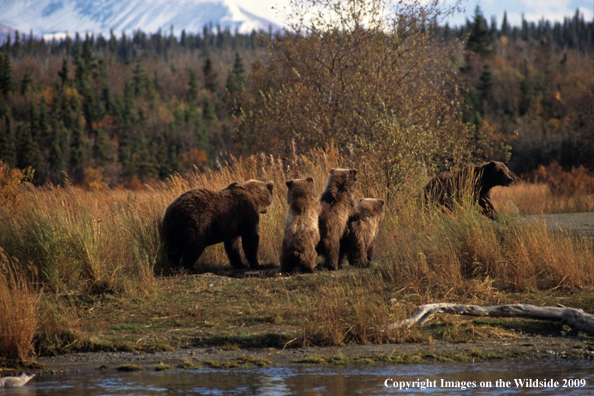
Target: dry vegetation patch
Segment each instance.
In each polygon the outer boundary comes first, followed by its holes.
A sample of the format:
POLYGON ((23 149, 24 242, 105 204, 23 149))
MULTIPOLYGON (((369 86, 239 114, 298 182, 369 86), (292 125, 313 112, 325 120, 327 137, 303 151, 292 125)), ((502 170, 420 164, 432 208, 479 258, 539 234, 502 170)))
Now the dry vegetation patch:
MULTIPOLYGON (((17 299, 2 298, 5 312, 29 318, 27 330, 16 330, 21 321, 3 320, 2 340, 13 352, 4 356, 28 358, 34 350, 39 354, 56 354, 74 351, 120 350, 166 350, 189 344, 230 348, 265 347, 286 348, 305 345, 341 345, 379 343, 430 342, 433 338, 453 341, 513 337, 517 330, 497 323, 443 319, 440 324, 419 329, 387 331, 386 324, 409 317, 418 305, 441 301, 489 305, 522 302, 553 304, 560 299, 566 305, 594 311, 594 301, 587 296, 594 283, 594 249, 592 239, 565 233, 552 233, 540 224, 523 222, 520 217, 505 210, 506 198, 495 198, 496 209, 503 212, 497 222, 483 217, 473 205, 462 203, 449 213, 435 207, 423 208, 418 199, 421 179, 387 200, 386 217, 379 231, 374 267, 287 277, 269 276, 278 263, 286 211, 285 182, 289 177, 313 177, 320 194, 330 169, 349 165, 331 148, 312 151, 308 157, 296 157, 289 167, 272 157, 260 156, 234 160, 221 168, 186 178, 177 177, 139 193, 120 190, 85 191, 75 187, 15 188, 11 206, 0 204, 0 245, 4 250, 0 296, 20 295, 17 299), (251 179, 275 182, 275 199, 261 223, 260 261, 267 264, 263 272, 232 271, 221 246, 209 247, 196 265, 198 275, 157 276, 154 271, 161 259, 158 225, 166 206, 183 191, 195 187, 219 189, 234 181, 251 179), (7 336, 13 332, 27 336, 17 340, 7 336)), ((520 184, 503 190, 520 210, 543 186, 520 184)), ((362 180, 357 195, 386 199, 382 187, 362 180)), ((552 202, 559 196, 544 195, 552 202)))

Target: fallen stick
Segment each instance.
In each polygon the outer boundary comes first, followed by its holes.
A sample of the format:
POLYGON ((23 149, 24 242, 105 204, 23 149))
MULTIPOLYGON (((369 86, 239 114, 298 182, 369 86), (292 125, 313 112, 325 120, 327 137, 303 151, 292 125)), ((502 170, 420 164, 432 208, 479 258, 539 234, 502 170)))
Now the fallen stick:
POLYGON ((412 318, 394 322, 388 325, 388 329, 392 329, 404 327, 409 328, 415 324, 423 325, 434 315, 438 313, 444 313, 484 317, 510 317, 554 321, 558 321, 569 326, 578 331, 581 331, 590 335, 594 335, 594 316, 586 313, 580 309, 561 307, 549 307, 537 306, 526 304, 513 304, 498 306, 485 306, 471 305, 448 303, 435 303, 419 306, 412 318))

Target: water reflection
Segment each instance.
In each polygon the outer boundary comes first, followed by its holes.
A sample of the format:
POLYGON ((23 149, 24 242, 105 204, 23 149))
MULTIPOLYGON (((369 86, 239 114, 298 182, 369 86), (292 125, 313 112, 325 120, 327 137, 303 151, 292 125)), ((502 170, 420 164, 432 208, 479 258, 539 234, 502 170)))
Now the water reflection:
POLYGON ((39 375, 23 388, 0 390, 0 396, 9 395, 35 396, 42 395, 54 396, 87 395, 286 395, 388 395, 413 393, 495 395, 554 394, 589 395, 594 393, 594 362, 586 360, 552 360, 544 361, 486 362, 482 363, 413 365, 407 366, 283 367, 275 367, 252 369, 213 369, 159 372, 146 372, 123 373, 113 371, 103 372, 88 372, 84 374, 39 375), (557 380, 560 386, 556 388, 544 387, 521 388, 514 382, 521 379, 557 380), (585 379, 585 387, 561 387, 567 379, 585 379), (386 383, 397 386, 386 387, 386 383), (429 384, 436 386, 425 387, 429 384))

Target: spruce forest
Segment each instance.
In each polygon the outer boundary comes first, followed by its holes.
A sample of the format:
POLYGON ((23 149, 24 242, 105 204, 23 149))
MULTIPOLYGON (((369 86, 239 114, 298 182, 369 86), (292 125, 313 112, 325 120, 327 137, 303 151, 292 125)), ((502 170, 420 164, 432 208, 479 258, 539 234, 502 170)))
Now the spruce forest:
MULTIPOLYGON (((241 34, 209 26, 201 32, 185 32, 179 37, 164 33, 147 34, 140 31, 109 37, 86 35, 48 42, 29 34, 16 34, 0 46, 0 160, 10 167, 34 170, 33 183, 37 185, 73 183, 92 190, 102 186, 136 188, 165 179, 172 175, 204 171, 240 155, 262 152, 282 157, 286 153, 242 139, 242 92, 250 88, 252 71, 262 66, 269 47, 282 40, 282 34, 261 33, 241 34)), ((519 174, 528 174, 539 167, 557 163, 566 170, 583 165, 592 169, 594 154, 594 25, 578 13, 562 22, 522 22, 521 26, 510 26, 507 20, 488 22, 477 7, 474 19, 459 27, 428 25, 434 40, 450 42, 457 48, 450 69, 461 78, 460 97, 463 102, 461 117, 476 137, 490 137, 478 157, 510 161, 510 169, 519 174)), ((307 142, 306 147, 297 147, 300 152, 328 144, 329 137, 307 142)), ((447 159, 437 164, 437 168, 446 166, 447 159)))

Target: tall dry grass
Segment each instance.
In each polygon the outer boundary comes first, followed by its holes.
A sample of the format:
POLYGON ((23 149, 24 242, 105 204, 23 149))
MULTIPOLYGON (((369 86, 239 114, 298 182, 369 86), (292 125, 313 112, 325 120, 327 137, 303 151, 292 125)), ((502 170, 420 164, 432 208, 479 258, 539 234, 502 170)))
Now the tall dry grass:
MULTIPOLYGON (((424 208, 419 201, 419 191, 426 180, 420 177, 395 194, 361 176, 357 197, 392 198, 387 202, 386 217, 380 228, 375 256, 376 270, 358 271, 355 279, 349 276, 340 282, 318 282, 315 299, 308 300, 303 332, 306 342, 331 344, 379 342, 402 340, 399 334, 376 331, 390 320, 398 320, 412 312, 389 302, 414 295, 418 304, 439 300, 486 302, 501 292, 586 287, 594 285, 594 247, 591 239, 560 233, 553 233, 538 224, 525 222, 504 207, 510 198, 522 213, 535 213, 527 210, 560 210, 572 205, 574 209, 592 208, 575 202, 590 202, 590 197, 573 197, 573 203, 562 203, 557 196, 547 194, 543 186, 522 183, 494 192, 495 207, 502 213, 498 221, 491 221, 479 213, 475 205, 464 202, 449 213, 435 207, 424 208)), ((166 182, 136 192, 114 189, 86 191, 73 186, 16 189, 10 205, 0 205, 0 245, 8 255, 36 268, 41 284, 48 290, 56 292, 144 294, 154 289, 154 267, 160 261, 159 223, 166 208, 173 199, 189 188, 221 189, 232 182, 253 179, 275 182, 274 200, 267 213, 260 218, 260 262, 278 265, 287 207, 285 181, 310 176, 314 178, 318 194, 323 191, 330 169, 338 167, 356 167, 355 159, 342 158, 334 147, 326 147, 283 163, 274 157, 261 155, 231 160, 215 169, 186 178, 174 177, 166 182)), ((39 315, 44 324, 39 328, 46 350, 61 351, 82 339, 76 317, 65 327, 55 326, 65 311, 49 299, 39 315)), ((223 246, 208 247, 198 263, 229 266, 223 246)), ((12 290, 9 282, 3 290, 12 290)))
MULTIPOLYGON (((321 194, 331 168, 353 166, 350 160, 340 156, 335 148, 331 147, 311 151, 308 156, 295 156, 288 164, 271 156, 259 155, 241 159, 234 159, 216 169, 187 178, 173 177, 168 181, 137 192, 105 189, 97 191, 84 191, 76 187, 21 189, 13 205, 0 208, 0 245, 12 256, 37 267, 43 284, 53 290, 74 289, 92 293, 111 291, 139 293, 152 286, 154 265, 160 260, 159 249, 158 224, 166 208, 175 197, 190 188, 222 189, 231 182, 252 179, 275 182, 274 201, 261 221, 260 261, 277 265, 287 209, 285 182, 289 179, 310 176, 314 178, 317 190, 321 194)), ((448 289, 463 290, 466 279, 488 276, 504 287, 520 290, 527 287, 574 286, 590 284, 591 240, 566 235, 552 234, 541 226, 525 224, 514 216, 507 202, 511 199, 521 213, 541 213, 552 210, 589 209, 576 203, 589 202, 590 196, 573 197, 572 203, 547 192, 546 186, 520 183, 512 187, 496 189, 493 194, 495 206, 502 214, 500 221, 493 222, 480 215, 473 205, 465 204, 450 213, 443 213, 437 208, 423 209, 419 203, 419 191, 424 181, 420 178, 401 191, 387 204, 387 215, 380 229, 376 261, 384 266, 391 280, 416 287, 446 285, 448 289)), ((361 178, 357 197, 385 198, 390 194, 382 187, 370 183, 367 178, 361 178)), ((211 246, 199 260, 203 263, 227 265, 227 259, 222 246, 211 246)))
POLYGON ((569 288, 590 286, 594 284, 594 246, 591 238, 563 233, 554 233, 541 225, 523 221, 520 217, 502 215, 496 223, 479 214, 475 206, 460 206, 451 213, 443 213, 437 208, 432 208, 428 211, 421 209, 415 204, 409 204, 398 214, 398 227, 383 230, 379 237, 380 265, 390 281, 407 287, 409 292, 436 297, 455 296, 467 296, 473 281, 489 279, 497 289, 515 291, 545 290, 558 287, 569 288))
POLYGON ((39 294, 17 263, 0 248, 0 363, 19 364, 26 363, 34 353, 33 342, 37 326, 37 309, 39 294))
POLYGON ((536 183, 529 183, 520 181, 509 187, 497 187, 493 190, 491 195, 495 206, 501 211, 508 214, 514 214, 514 205, 520 215, 537 215, 559 213, 570 213, 589 212, 594 211, 594 194, 586 192, 579 192, 571 195, 565 194, 555 194, 550 185, 542 182, 536 183))
POLYGON ((35 266, 44 285, 52 290, 81 290, 91 293, 111 291, 118 292, 129 292, 150 287, 152 279, 152 267, 158 248, 157 224, 162 196, 151 192, 140 195, 119 191, 105 191, 87 192, 75 187, 46 187, 33 190, 24 190, 10 209, 0 209, 0 245, 12 256, 17 257, 22 263, 30 263, 35 266))

